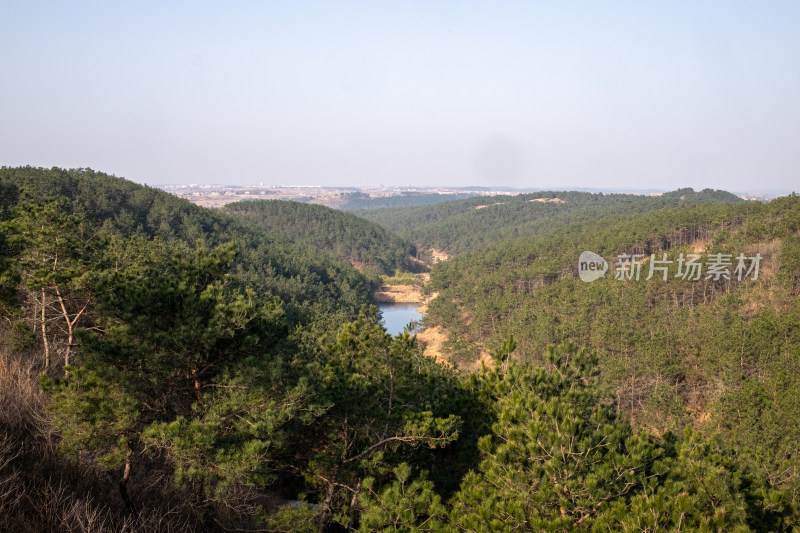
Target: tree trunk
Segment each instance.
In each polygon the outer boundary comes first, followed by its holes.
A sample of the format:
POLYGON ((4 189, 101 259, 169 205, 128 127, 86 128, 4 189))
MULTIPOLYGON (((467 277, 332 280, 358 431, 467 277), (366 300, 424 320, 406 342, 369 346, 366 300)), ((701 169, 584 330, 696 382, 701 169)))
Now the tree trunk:
POLYGON ((119 491, 122 498, 125 504, 128 509, 132 514, 137 515, 137 512, 134 506, 129 497, 127 490, 127 483, 129 479, 131 469, 130 460, 126 459, 123 475, 118 484, 119 491))
POLYGON ((326 527, 331 515, 331 507, 334 494, 334 483, 329 482, 325 498, 321 506, 321 511, 319 516, 318 533, 324 533, 326 527))
POLYGON ((57 285, 55 285, 54 288, 66 323, 68 335, 67 343, 64 354, 64 363, 65 367, 69 365, 71 348, 73 340, 73 326, 74 322, 71 322, 64 302, 57 285))
POLYGON ((49 368, 50 363, 49 350, 49 345, 46 332, 46 316, 45 312, 46 308, 46 293, 43 287, 41 291, 42 296, 41 305, 41 331, 44 349, 45 361, 45 371, 49 368))
POLYGON ((196 399, 199 405, 203 405, 203 398, 201 390, 201 385, 198 372, 197 366, 193 363, 191 370, 191 379, 193 380, 193 384, 196 397, 196 399))
POLYGON ((67 328, 68 335, 67 344, 64 355, 64 363, 67 367, 70 363, 71 348, 74 340, 74 326, 88 307, 92 299, 91 294, 86 302, 77 314, 71 319, 59 289, 57 285, 54 285, 53 287, 57 296, 67 328))
POLYGON ((356 486, 352 496, 350 505, 349 514, 350 520, 348 524, 346 529, 348 532, 354 530, 354 526, 357 515, 358 497, 360 492, 361 486, 361 480, 359 480, 356 486))

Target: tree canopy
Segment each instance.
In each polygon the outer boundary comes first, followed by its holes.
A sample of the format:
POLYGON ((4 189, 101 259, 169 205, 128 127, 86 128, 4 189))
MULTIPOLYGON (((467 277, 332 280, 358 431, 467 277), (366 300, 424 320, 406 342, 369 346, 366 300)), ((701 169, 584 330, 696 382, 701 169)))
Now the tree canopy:
POLYGON ((519 201, 519 213, 536 206, 530 223, 538 232, 516 236, 497 216, 481 238, 497 240, 435 265, 427 290, 433 297, 425 321, 448 331, 449 365, 425 355, 416 335, 388 335, 368 297, 370 279, 351 265, 354 252, 390 269, 409 251, 404 240, 329 210, 278 203, 241 204, 227 213, 200 208, 156 190, 93 171, 3 167, 0 176, 0 529, 12 531, 96 530, 101 531, 791 531, 800 527, 797 466, 800 321, 800 207, 796 196, 765 203, 724 203, 726 194, 677 190, 658 205, 617 198, 564 197, 586 207, 558 213, 558 202, 519 201), (662 254, 761 254, 760 276, 746 279, 634 279, 610 275, 587 284, 577 278, 577 259, 587 249, 611 261, 617 254, 639 254, 654 266, 662 254), (294 228, 276 228, 282 218, 294 228))

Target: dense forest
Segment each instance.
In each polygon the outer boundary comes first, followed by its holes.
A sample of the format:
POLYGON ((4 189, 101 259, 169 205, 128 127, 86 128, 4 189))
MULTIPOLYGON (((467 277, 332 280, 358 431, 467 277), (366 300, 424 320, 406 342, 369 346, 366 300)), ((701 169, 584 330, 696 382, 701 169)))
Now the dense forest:
POLYGON ((405 191, 398 194, 377 197, 361 192, 346 193, 342 197, 338 208, 347 211, 368 210, 390 208, 406 208, 420 206, 427 206, 474 196, 474 193, 458 193, 444 194, 438 193, 405 191))
POLYGON ((294 242, 280 235, 243 220, 213 210, 205 209, 161 191, 86 169, 66 171, 59 169, 47 170, 26 168, 4 168, 0 177, 0 184, 3 188, 3 205, 11 206, 21 202, 18 218, 25 219, 27 238, 55 246, 54 236, 61 231, 71 240, 61 245, 80 258, 89 252, 117 250, 121 258, 133 252, 124 248, 129 238, 147 241, 169 253, 190 253, 200 243, 205 249, 236 242, 238 250, 232 267, 241 283, 261 294, 271 293, 286 303, 291 315, 312 314, 311 308, 317 308, 317 314, 334 313, 350 318, 355 316, 353 310, 367 302, 370 288, 366 279, 347 261, 313 247, 294 242), (44 224, 40 232, 36 224, 44 224), (43 230, 51 226, 48 234, 43 230))
POLYGON ((723 436, 769 485, 796 494, 800 488, 800 402, 800 300, 800 197, 790 196, 767 203, 711 204, 663 209, 624 216, 605 216, 518 238, 505 240, 436 265, 432 272, 429 290, 438 292, 426 316, 427 325, 444 327, 450 337, 445 346, 452 359, 463 366, 477 366, 511 337, 515 338, 517 359, 538 366, 544 363, 543 354, 549 344, 572 340, 598 354, 601 381, 615 398, 617 408, 633 418, 636 425, 658 435, 690 427, 723 436), (709 260, 718 255, 728 262, 721 275, 678 276, 678 258, 694 254, 709 260), (612 273, 589 284, 578 279, 578 257, 585 250, 596 252, 607 260, 612 273), (613 272, 619 257, 638 254, 643 258, 638 278, 613 272), (747 276, 736 272, 738 256, 760 257, 760 270, 747 276), (655 270, 655 276, 647 279, 657 264, 671 271, 655 270))
MULTIPOLYGON (((387 336, 376 309, 367 305, 371 281, 341 257, 363 223, 308 209, 308 237, 265 223, 257 203, 246 216, 199 208, 162 192, 94 171, 2 167, 0 181, 0 531, 789 531, 800 527, 797 462, 798 290, 800 286, 800 212, 797 196, 762 204, 728 203, 723 193, 678 192, 652 208, 604 206, 522 236, 508 236, 435 266, 428 291, 437 291, 426 320, 451 332, 452 366, 426 356, 414 335, 387 336), (578 254, 594 250, 613 265, 616 254, 688 253, 762 254, 758 279, 640 281, 605 278, 587 284, 577 279, 578 254), (333 242, 321 243, 310 213, 316 220, 341 220, 333 242)), ((488 208, 463 211, 466 232, 488 208)), ((526 223, 562 216, 535 214, 526 223)), ((385 250, 406 245, 390 237, 385 250)))
POLYGON ((380 274, 391 275, 398 271, 410 271, 420 268, 409 258, 417 255, 414 246, 375 224, 350 214, 319 205, 275 200, 257 200, 232 203, 225 206, 224 211, 235 216, 242 217, 275 234, 280 235, 296 243, 306 243, 312 247, 330 252, 357 265, 380 274))
POLYGON ((538 233, 579 220, 586 221, 604 216, 621 215, 680 206, 689 206, 716 202, 739 203, 744 201, 729 193, 707 189, 699 192, 687 188, 667 193, 657 197, 647 197, 629 194, 611 194, 576 192, 541 192, 511 196, 482 196, 430 206, 410 208, 360 210, 355 213, 405 237, 423 248, 433 248, 452 254, 475 250, 501 240, 538 233))

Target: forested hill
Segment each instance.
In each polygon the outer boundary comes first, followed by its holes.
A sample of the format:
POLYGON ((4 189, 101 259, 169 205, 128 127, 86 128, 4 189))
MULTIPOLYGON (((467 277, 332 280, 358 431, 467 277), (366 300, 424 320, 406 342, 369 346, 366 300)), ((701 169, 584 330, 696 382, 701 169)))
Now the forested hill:
POLYGON ((201 207, 162 191, 88 169, 75 170, 3 167, 0 171, 0 185, 3 189, 3 204, 9 206, 18 203, 33 204, 44 211, 30 215, 60 217, 59 212, 73 216, 71 224, 82 224, 85 219, 88 228, 98 233, 96 240, 136 236, 159 243, 172 254, 185 254, 193 251, 198 241, 208 248, 231 242, 236 242, 237 252, 233 268, 238 280, 261 293, 277 296, 287 304, 290 315, 305 314, 305 318, 343 310, 351 318, 360 305, 367 302, 369 292, 368 281, 347 262, 317 249, 292 242, 286 236, 248 221, 213 210, 201 207), (55 210, 44 207, 49 203, 59 204, 55 210), (304 311, 312 308, 318 310, 310 314, 304 311))
POLYGON ((538 366, 548 344, 570 340, 598 351, 602 377, 623 410, 633 416, 637 424, 659 433, 689 425, 709 431, 719 431, 740 450, 758 450, 757 466, 777 486, 800 490, 800 300, 800 197, 792 196, 761 203, 694 205, 626 215, 602 216, 519 238, 503 240, 474 252, 458 255, 432 268, 430 290, 438 292, 425 317, 427 325, 443 327, 451 336, 444 349, 461 365, 475 365, 513 336, 519 359, 538 366), (578 277, 578 259, 583 251, 597 252, 609 265, 605 277, 587 284, 578 277), (640 265, 620 274, 625 255, 639 254, 640 265), (683 262, 695 254, 700 273, 688 275, 683 262), (760 253, 758 276, 746 274, 760 253), (722 274, 707 270, 716 262, 722 274), (741 254, 744 268, 736 272, 741 254))
POLYGON ((328 251, 353 263, 357 266, 373 270, 381 274, 394 275, 396 271, 415 271, 420 265, 411 261, 408 257, 417 255, 415 247, 376 224, 350 214, 319 205, 275 200, 257 200, 232 203, 224 207, 225 212, 249 221, 264 229, 298 243, 306 243, 317 248, 328 251))
POLYGON ((342 210, 346 211, 379 209, 390 208, 405 208, 437 204, 443 202, 447 202, 464 198, 468 198, 475 195, 475 193, 461 193, 445 194, 425 192, 416 192, 406 191, 396 195, 374 197, 368 194, 360 192, 356 192, 348 193, 342 197, 342 201, 337 207, 342 210))
POLYGON ((647 197, 638 195, 548 191, 512 196, 481 196, 428 206, 398 209, 357 210, 355 214, 379 224, 422 247, 442 250, 451 255, 476 249, 499 240, 537 233, 580 220, 587 220, 605 215, 623 215, 672 207, 700 205, 711 203, 742 203, 741 199, 727 192, 708 189, 696 192, 688 187, 656 197, 647 197))
POLYGON ((196 532, 485 531, 792 531, 800 527, 799 449, 800 221, 797 196, 761 204, 712 204, 601 218, 559 227, 524 240, 511 239, 435 266, 429 320, 455 333, 449 346, 461 362, 480 354, 484 365, 472 374, 425 356, 414 335, 388 336, 375 309, 366 306, 366 280, 349 263, 306 244, 294 244, 251 221, 192 205, 165 193, 90 170, 0 168, 0 531, 196 532), (726 282, 576 280, 577 252, 585 247, 604 255, 667 251, 763 254, 761 278, 726 282), (586 350, 570 342, 544 346, 569 337, 597 350, 586 350))

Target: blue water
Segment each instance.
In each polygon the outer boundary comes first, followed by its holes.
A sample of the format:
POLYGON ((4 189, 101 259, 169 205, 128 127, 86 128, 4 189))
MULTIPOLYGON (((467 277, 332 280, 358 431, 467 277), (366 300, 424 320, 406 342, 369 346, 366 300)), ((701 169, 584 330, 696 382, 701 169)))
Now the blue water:
POLYGON ((385 303, 378 306, 383 316, 383 321, 388 333, 392 335, 396 335, 403 332, 407 324, 412 321, 417 321, 421 319, 423 315, 416 310, 421 304, 417 303, 385 303))

